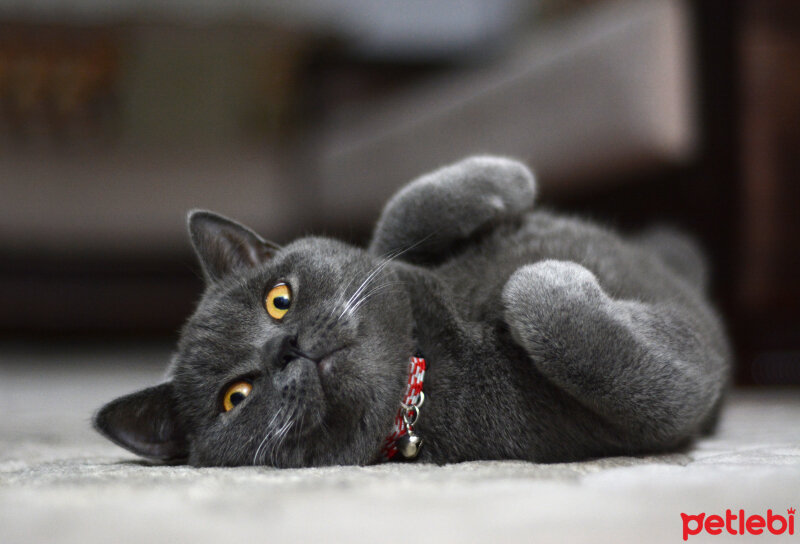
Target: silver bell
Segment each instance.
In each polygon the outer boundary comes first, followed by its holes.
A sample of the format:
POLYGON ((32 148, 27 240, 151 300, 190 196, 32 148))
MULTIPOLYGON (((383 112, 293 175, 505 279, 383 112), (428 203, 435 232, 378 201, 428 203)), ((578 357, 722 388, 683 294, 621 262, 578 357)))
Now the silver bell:
POLYGON ((414 434, 406 434, 397 440, 396 445, 399 452, 405 459, 412 459, 417 456, 424 440, 419 436, 414 434))

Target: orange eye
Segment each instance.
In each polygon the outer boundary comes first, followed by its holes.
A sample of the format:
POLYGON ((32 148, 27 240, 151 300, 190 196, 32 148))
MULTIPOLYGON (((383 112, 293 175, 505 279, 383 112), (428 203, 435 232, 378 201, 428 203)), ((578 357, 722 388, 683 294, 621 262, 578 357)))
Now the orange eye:
POLYGON ((291 305, 292 296, 290 286, 285 283, 278 283, 268 292, 265 298, 265 307, 269 315, 276 320, 282 319, 289 309, 291 305))
POLYGON ((227 389, 223 397, 223 405, 224 411, 228 412, 243 401, 252 392, 252 383, 245 381, 239 381, 234 383, 229 387, 227 389))

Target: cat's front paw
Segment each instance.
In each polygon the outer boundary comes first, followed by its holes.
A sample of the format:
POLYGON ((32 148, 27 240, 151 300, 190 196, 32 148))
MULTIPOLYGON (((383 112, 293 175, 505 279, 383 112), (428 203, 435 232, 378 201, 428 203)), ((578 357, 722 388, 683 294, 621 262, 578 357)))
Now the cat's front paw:
MULTIPOLYGON (((476 156, 442 168, 417 179, 400 190, 387 204, 376 227, 370 249, 374 253, 383 254, 396 249, 424 242, 415 252, 437 253, 456 241, 465 239, 480 229, 490 226, 504 219, 516 217, 531 209, 536 193, 535 177, 525 165, 517 161, 502 157, 476 156)), ((405 254, 405 258, 413 257, 413 251, 405 254)))
POLYGON ((525 165, 515 160, 503 157, 487 156, 474 156, 440 170, 422 178, 420 185, 437 184, 450 192, 462 202, 476 211, 480 210, 488 216, 503 213, 515 215, 524 212, 532 206, 536 193, 535 177, 525 165))

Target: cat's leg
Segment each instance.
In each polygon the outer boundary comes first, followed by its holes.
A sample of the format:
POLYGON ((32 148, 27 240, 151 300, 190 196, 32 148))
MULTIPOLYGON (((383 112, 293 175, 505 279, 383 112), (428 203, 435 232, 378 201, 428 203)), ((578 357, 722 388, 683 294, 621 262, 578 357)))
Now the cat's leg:
POLYGON ((581 265, 571 262, 548 260, 520 268, 509 279, 503 291, 505 317, 514 338, 528 352, 539 371, 551 381, 611 424, 619 433, 610 439, 630 451, 644 451, 677 445, 699 432, 717 404, 726 378, 727 354, 722 334, 713 317, 668 304, 649 304, 638 301, 614 300, 602 289, 594 274, 581 265))
POLYGON ((472 157, 420 177, 403 188, 387 203, 373 234, 369 250, 374 254, 385 255, 404 250, 403 259, 410 262, 425 261, 445 251, 457 242, 465 240, 476 232, 490 227, 505 219, 520 216, 532 207, 535 195, 535 183, 532 173, 520 162, 500 157, 472 157))

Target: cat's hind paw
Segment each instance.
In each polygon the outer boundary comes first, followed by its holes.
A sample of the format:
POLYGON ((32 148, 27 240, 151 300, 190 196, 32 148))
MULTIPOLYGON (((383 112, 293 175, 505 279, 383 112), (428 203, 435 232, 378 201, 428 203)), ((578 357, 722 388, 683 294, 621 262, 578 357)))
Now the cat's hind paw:
POLYGON ((559 351, 569 345, 573 336, 588 333, 598 311, 602 311, 609 299, 600 286, 595 275, 580 264, 566 261, 548 260, 520 267, 508 280, 502 293, 506 320, 516 341, 535 357, 543 357, 545 352, 559 351))

